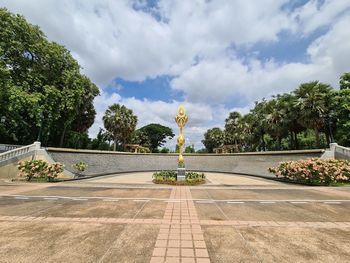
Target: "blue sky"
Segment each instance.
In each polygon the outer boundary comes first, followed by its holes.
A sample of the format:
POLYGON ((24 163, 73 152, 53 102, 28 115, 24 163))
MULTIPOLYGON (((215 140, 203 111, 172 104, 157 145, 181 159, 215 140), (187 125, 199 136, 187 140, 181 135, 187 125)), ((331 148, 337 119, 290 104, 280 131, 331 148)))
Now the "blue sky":
POLYGON ((152 78, 148 78, 142 81, 128 81, 121 78, 116 78, 106 89, 107 92, 113 92, 117 89, 118 93, 123 97, 134 97, 138 99, 163 100, 162 101, 169 102, 173 100, 183 100, 183 92, 174 91, 170 87, 170 82, 173 76, 167 75, 163 75, 158 77, 152 78))
MULTIPOLYGON (((14 0, 10 1, 0 0, 0 6, 7 7, 10 11, 24 15, 30 22, 40 26, 49 39, 64 45, 69 49, 82 67, 82 72, 100 87, 101 95, 94 101, 97 112, 96 120, 89 132, 92 138, 103 125, 101 119, 106 108, 113 103, 121 103, 132 109, 139 117, 138 127, 155 122, 171 127, 176 132, 177 127, 173 120, 178 104, 184 104, 188 109, 189 121, 185 130, 187 143, 195 145, 197 149, 203 147, 201 140, 205 131, 213 127, 223 127, 225 119, 231 111, 236 110, 242 113, 248 112, 256 100, 278 93, 288 92, 296 88, 300 83, 313 80, 319 80, 330 84, 337 88, 339 77, 342 73, 350 71, 350 32, 348 28, 350 21, 350 1, 346 0, 231 0, 201 0, 187 1, 165 0, 122 0, 118 1, 108 0, 64 0, 60 1, 50 0, 14 0)), ((175 148, 175 140, 167 142, 168 147, 175 148)))

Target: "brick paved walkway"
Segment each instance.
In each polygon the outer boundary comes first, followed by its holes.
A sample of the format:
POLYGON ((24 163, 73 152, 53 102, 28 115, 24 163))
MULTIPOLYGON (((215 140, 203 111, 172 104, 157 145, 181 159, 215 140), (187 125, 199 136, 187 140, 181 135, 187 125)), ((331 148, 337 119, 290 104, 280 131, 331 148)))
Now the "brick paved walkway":
MULTIPOLYGON (((199 219, 194 202, 201 203, 214 203, 208 199, 196 201, 193 200, 189 187, 183 186, 179 187, 173 187, 169 199, 149 197, 145 198, 135 197, 112 197, 107 194, 102 196, 89 196, 85 197, 75 196, 63 196, 62 198, 78 201, 85 200, 91 200, 104 201, 104 198, 109 201, 122 200, 146 201, 151 204, 154 200, 162 204, 162 210, 165 206, 163 202, 167 202, 166 208, 163 218, 154 219, 136 218, 136 217, 142 209, 132 218, 99 217, 98 213, 92 215, 96 217, 77 217, 61 214, 65 217, 39 216, 32 215, 24 216, 14 216, 0 215, 0 221, 9 222, 13 222, 14 226, 21 222, 38 222, 52 225, 58 222, 75 223, 83 223, 84 225, 103 224, 116 224, 154 225, 160 228, 154 247, 153 246, 154 239, 150 240, 151 244, 148 248, 148 257, 143 260, 148 261, 151 257, 151 262, 210 262, 207 246, 211 254, 211 260, 217 262, 222 262, 216 258, 216 250, 213 250, 213 244, 205 243, 201 226, 230 226, 237 228, 254 227, 256 226, 264 228, 260 231, 283 231, 286 229, 298 229, 302 228, 309 231, 313 228, 334 229, 348 231, 350 224, 347 217, 315 217, 317 221, 267 221, 231 220, 227 217, 223 220, 213 220, 212 217, 205 217, 211 220, 199 219)), ((7 191, 1 198, 5 204, 16 199, 57 199, 60 196, 21 196, 13 195, 5 196, 9 193, 20 193, 24 189, 13 189, 7 191)), ((334 213, 338 212, 346 211, 348 204, 344 204, 335 210, 334 206, 330 207, 334 213)), ((312 202, 324 202, 347 201, 349 200, 318 199, 312 200, 312 202)), ((321 189, 322 192, 326 192, 333 195, 336 190, 340 197, 342 193, 340 190, 326 189, 321 189)), ((285 199, 270 199, 279 202, 290 202, 293 200, 285 199)), ((155 238, 158 230, 155 226, 153 238, 155 238)), ((251 216, 249 220, 259 219, 259 217, 251 216)), ((205 234, 210 234, 207 227, 205 234)), ((33 188, 41 188, 41 186, 33 186, 33 188)), ((254 199, 248 199, 245 201, 254 201, 254 199)), ((21 204, 19 200, 14 202, 21 204)), ((80 214, 84 216, 88 214, 80 214)))
POLYGON ((151 263, 169 262, 198 263, 203 263, 210 262, 209 257, 200 224, 194 204, 192 200, 185 200, 188 199, 192 199, 191 193, 189 187, 174 187, 172 191, 165 211, 164 220, 160 227, 160 229, 151 260, 151 263), (183 201, 178 199, 185 199, 183 201))

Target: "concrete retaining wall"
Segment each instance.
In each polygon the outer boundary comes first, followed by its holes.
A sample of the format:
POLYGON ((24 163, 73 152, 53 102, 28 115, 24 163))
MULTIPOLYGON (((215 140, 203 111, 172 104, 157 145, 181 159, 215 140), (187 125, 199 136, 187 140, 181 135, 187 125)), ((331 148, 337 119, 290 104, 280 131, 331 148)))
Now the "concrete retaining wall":
POLYGON ((333 144, 331 144, 331 149, 333 148, 334 153, 334 157, 335 159, 339 159, 350 160, 350 148, 345 148, 347 147, 340 146, 335 143, 333 144))
MULTIPOLYGON (((83 173, 86 175, 99 175, 125 172, 144 171, 152 171, 176 169, 177 165, 177 155, 173 154, 137 154, 100 151, 80 150, 52 148, 47 148, 47 151, 53 160, 65 164, 65 168, 70 171, 74 172, 72 165, 78 162, 82 161, 88 164, 88 169, 83 173)), ((186 169, 196 171, 219 172, 244 174, 260 176, 269 176, 273 177, 267 170, 269 167, 277 165, 279 162, 317 157, 321 157, 325 150, 309 150, 307 151, 293 151, 275 152, 253 153, 225 154, 191 154, 185 155, 186 169)))
POLYGON ((19 161, 26 161, 33 160, 35 157, 36 156, 32 153, 27 153, 20 156, 15 157, 11 159, 11 162, 9 161, 5 163, 0 166, 0 179, 8 179, 16 177, 17 173, 18 175, 18 170, 17 166, 19 161))

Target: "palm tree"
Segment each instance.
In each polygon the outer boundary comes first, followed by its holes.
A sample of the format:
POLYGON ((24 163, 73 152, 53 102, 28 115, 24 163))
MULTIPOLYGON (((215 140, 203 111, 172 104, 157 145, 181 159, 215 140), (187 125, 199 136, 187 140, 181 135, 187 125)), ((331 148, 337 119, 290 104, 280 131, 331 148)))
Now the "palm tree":
POLYGON ((253 150, 261 150, 266 151, 266 148, 265 135, 267 132, 267 122, 266 118, 267 112, 267 105, 268 101, 264 98, 260 102, 256 101, 255 103, 255 107, 251 110, 249 114, 244 117, 244 118, 250 127, 251 132, 250 139, 250 143, 254 145, 253 150))
POLYGON ((282 95, 277 95, 277 99, 278 99, 284 111, 284 118, 285 124, 290 136, 290 149, 299 149, 298 134, 307 129, 299 123, 300 116, 301 114, 299 109, 297 105, 298 100, 297 99, 293 94, 284 94, 282 95))
POLYGON ((298 99, 296 103, 300 113, 299 123, 303 126, 314 130, 316 138, 316 147, 320 147, 320 132, 324 127, 324 117, 329 111, 329 103, 332 89, 329 85, 321 83, 317 81, 302 84, 293 92, 298 99))
POLYGON ((107 109, 103 118, 104 126, 110 133, 114 141, 114 145, 113 149, 116 150, 116 146, 119 140, 122 145, 125 149, 125 145, 129 138, 132 133, 135 130, 137 122, 137 116, 134 115, 132 110, 127 108, 123 105, 121 106, 118 104, 113 104, 107 109))
POLYGON ((276 139, 277 146, 277 150, 281 150, 281 142, 283 137, 287 134, 286 115, 285 108, 283 107, 284 105, 281 100, 277 99, 279 98, 275 98, 267 102, 266 107, 266 130, 272 137, 276 139))
POLYGON ((238 150, 240 146, 241 148, 242 142, 242 136, 243 128, 242 115, 238 112, 235 111, 230 113, 228 118, 225 119, 225 132, 224 130, 225 136, 225 143, 229 144, 234 143, 235 147, 235 150, 238 150))

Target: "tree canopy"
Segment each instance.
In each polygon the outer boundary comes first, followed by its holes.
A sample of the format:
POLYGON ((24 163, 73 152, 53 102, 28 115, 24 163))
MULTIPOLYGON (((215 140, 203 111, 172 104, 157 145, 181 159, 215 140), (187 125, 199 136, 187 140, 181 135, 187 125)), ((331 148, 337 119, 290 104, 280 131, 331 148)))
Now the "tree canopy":
POLYGON ((104 128, 105 127, 112 137, 114 141, 114 152, 119 144, 125 149, 125 144, 130 141, 131 135, 135 130, 137 123, 137 116, 133 114, 133 110, 126 108, 124 105, 114 104, 109 106, 103 117, 104 128))
POLYGON ((344 73, 340 78, 339 85, 340 83, 340 88, 341 90, 346 89, 350 89, 350 72, 346 72, 348 73, 344 73))
POLYGON ((139 129, 139 132, 142 133, 148 137, 148 141, 144 139, 140 144, 142 145, 150 148, 152 152, 156 152, 158 151, 158 147, 162 147, 168 138, 169 140, 175 136, 171 128, 158 124, 153 123, 145 126, 139 129), (148 146, 145 144, 142 143, 148 143, 148 146))
POLYGON ((209 152, 213 152, 213 149, 221 145, 224 141, 224 132, 219 128, 215 127, 215 128, 210 129, 204 134, 204 138, 202 141, 202 142, 208 151, 209 152))
POLYGON ((333 89, 330 85, 315 81, 303 83, 293 91, 289 93, 275 95, 269 100, 263 99, 255 104, 254 108, 247 114, 243 115, 237 112, 231 112, 225 122, 225 128, 223 132, 218 128, 209 129, 204 135, 203 143, 208 151, 210 152, 222 142, 226 144, 234 144, 239 151, 255 151, 278 150, 321 148, 327 147, 329 143, 335 139, 340 144, 346 146, 350 146, 350 138, 349 134, 350 122, 350 73, 344 73, 340 79, 340 90, 333 89))
POLYGON ((93 124, 96 113, 93 104, 93 98, 99 94, 99 89, 85 76, 80 73, 80 66, 67 49, 57 43, 48 41, 45 35, 38 27, 27 22, 24 17, 10 13, 6 9, 0 8, 0 116, 4 121, 0 130, 0 137, 4 143, 28 144, 39 138, 44 145, 61 146, 69 146, 70 136, 86 137, 88 128, 93 124))

